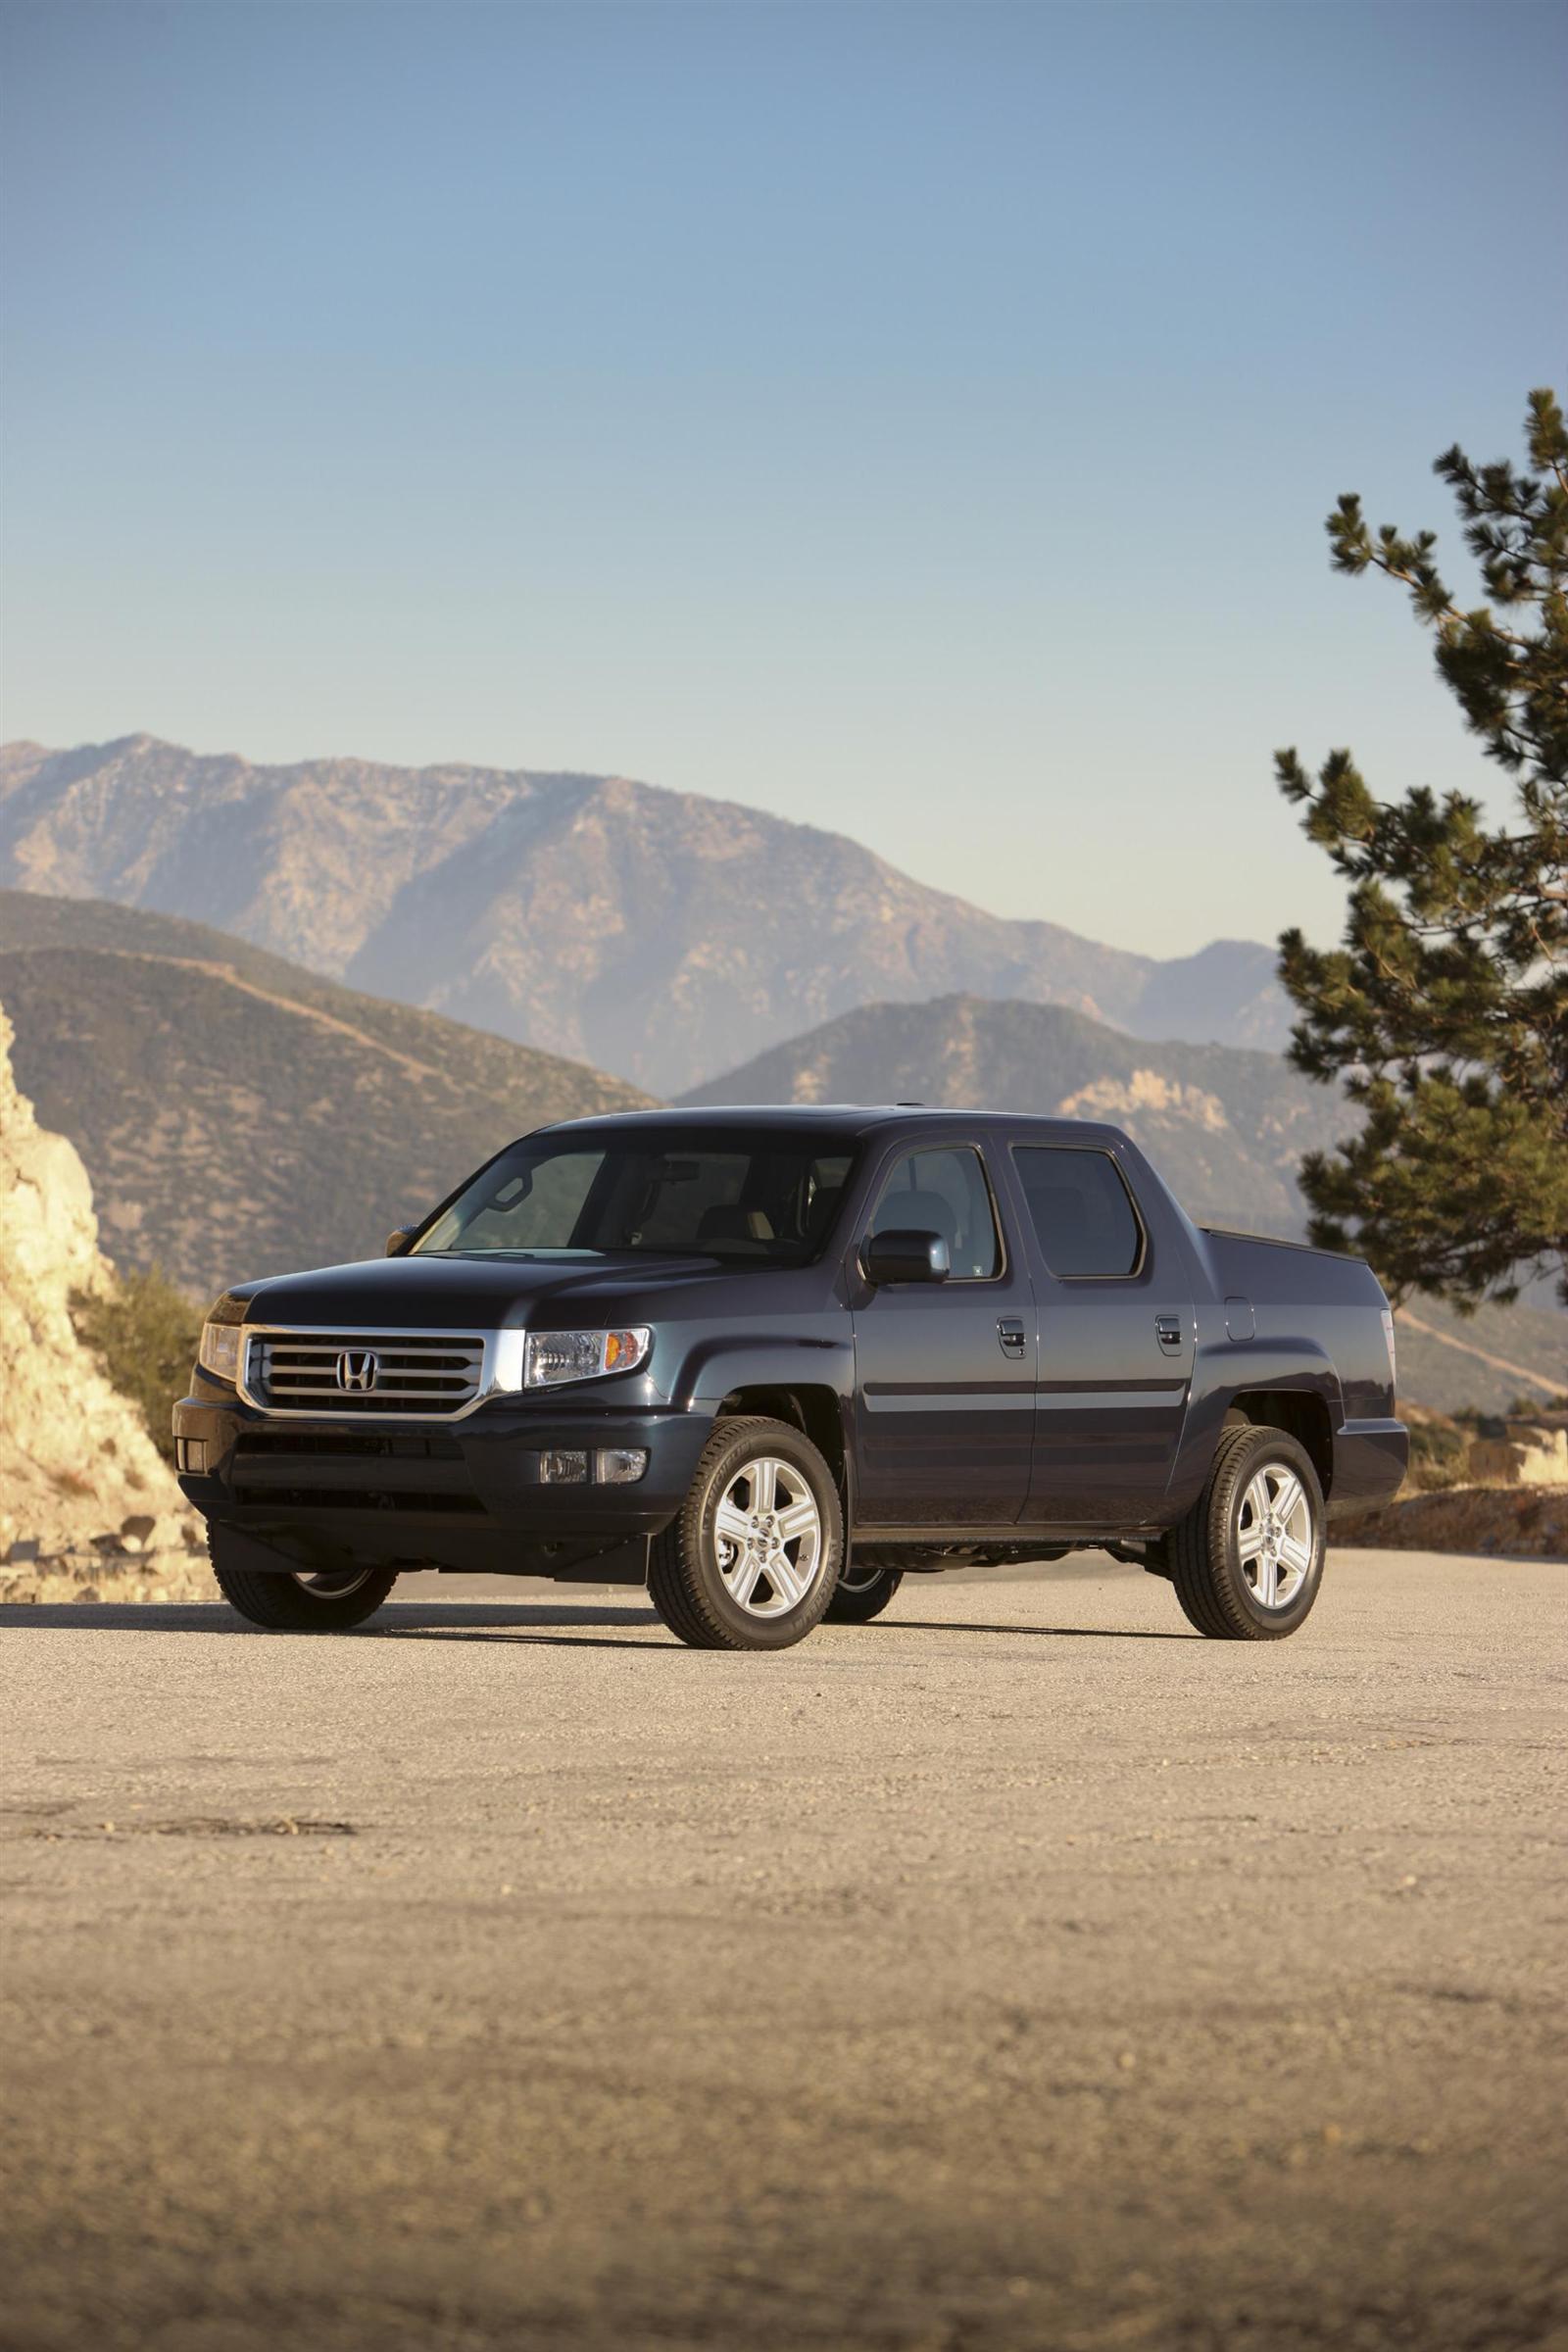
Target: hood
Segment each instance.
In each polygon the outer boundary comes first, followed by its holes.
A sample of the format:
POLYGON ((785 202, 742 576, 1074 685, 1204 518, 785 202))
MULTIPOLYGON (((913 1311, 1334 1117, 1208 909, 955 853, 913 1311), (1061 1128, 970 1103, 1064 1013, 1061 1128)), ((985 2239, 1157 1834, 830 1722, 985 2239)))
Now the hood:
POLYGON ((414 1256, 361 1261, 233 1287, 224 1297, 242 1307, 244 1322, 392 1329, 454 1328, 506 1329, 538 1319, 541 1306, 564 1311, 547 1315, 550 1322, 567 1323, 574 1317, 591 1324, 637 1320, 645 1303, 651 1314, 660 1298, 713 1279, 727 1271, 711 1258, 606 1259, 571 1264, 502 1257, 465 1259, 414 1256))

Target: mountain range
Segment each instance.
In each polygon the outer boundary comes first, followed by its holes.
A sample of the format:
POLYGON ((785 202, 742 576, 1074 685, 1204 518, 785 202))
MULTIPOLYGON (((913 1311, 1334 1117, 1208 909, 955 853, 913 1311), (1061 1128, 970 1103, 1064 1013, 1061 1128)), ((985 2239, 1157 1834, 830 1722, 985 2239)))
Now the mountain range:
MULTIPOLYGON (((137 737, 63 752, 20 742, 0 750, 0 881, 30 892, 105 899, 203 921, 370 994, 396 999, 616 1073, 662 1096, 691 1087, 808 1028, 870 1002, 921 1002, 957 993, 1062 1004, 1134 1035, 1277 1049, 1289 1023, 1269 946, 1225 940, 1172 960, 1099 945, 1051 922, 1005 919, 908 878, 854 841, 734 804, 609 777, 451 765, 414 770, 343 758, 266 767, 137 737)), ((1041 899, 1061 899, 1072 879, 1052 867, 1045 817, 1038 843, 998 843, 998 862, 1038 859, 1041 899)))

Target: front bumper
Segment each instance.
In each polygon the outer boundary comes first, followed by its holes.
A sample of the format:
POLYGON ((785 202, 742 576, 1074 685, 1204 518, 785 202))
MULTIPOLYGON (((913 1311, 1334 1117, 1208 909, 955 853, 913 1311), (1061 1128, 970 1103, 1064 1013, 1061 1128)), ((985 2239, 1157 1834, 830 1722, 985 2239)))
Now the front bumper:
POLYGON ((566 1576, 578 1567, 599 1582, 621 1549, 626 1557, 613 1573, 640 1578, 648 1539, 664 1529, 682 1505, 712 1425, 711 1416, 670 1408, 638 1409, 592 1404, 493 1402, 459 1420, 277 1418, 245 1404, 231 1394, 188 1396, 174 1406, 173 1427, 182 1492, 209 1520, 234 1525, 293 1560, 352 1559, 566 1576), (539 1473, 543 1453, 562 1449, 587 1454, 613 1447, 642 1447, 650 1456, 645 1476, 633 1484, 544 1484, 539 1473))

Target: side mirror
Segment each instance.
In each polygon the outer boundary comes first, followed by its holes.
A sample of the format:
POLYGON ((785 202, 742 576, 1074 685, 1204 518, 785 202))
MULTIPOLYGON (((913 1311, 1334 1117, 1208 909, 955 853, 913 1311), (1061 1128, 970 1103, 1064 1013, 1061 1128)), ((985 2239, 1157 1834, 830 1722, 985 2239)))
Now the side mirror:
POLYGON ((865 1279, 877 1286, 898 1283, 941 1283, 948 1279, 951 1269, 949 1247, 944 1237, 926 1230, 900 1229, 884 1231, 867 1239, 860 1253, 865 1279))
POLYGON ((403 1254, 418 1228, 415 1225, 393 1229, 388 1235, 385 1244, 385 1255, 389 1257, 403 1254))

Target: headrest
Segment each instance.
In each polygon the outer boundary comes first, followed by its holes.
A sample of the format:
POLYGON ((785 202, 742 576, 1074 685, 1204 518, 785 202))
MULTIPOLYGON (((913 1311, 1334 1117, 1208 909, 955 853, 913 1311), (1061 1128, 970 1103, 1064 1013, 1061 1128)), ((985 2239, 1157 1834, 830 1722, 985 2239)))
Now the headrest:
POLYGON ((769 1241, 774 1238, 772 1224, 765 1211, 759 1208, 748 1209, 736 1204, 721 1204, 709 1207, 703 1214, 698 1227, 698 1242, 769 1241))

